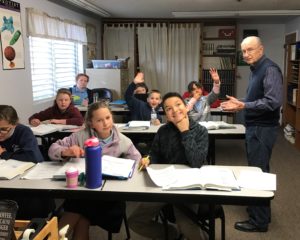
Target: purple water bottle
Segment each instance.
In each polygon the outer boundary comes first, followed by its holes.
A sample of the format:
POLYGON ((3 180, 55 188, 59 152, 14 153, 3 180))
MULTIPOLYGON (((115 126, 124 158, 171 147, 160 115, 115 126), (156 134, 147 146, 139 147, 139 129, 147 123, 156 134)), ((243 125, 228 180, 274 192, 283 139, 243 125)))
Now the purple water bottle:
POLYGON ((99 141, 96 137, 92 137, 92 138, 86 140, 84 144, 85 146, 85 165, 86 183, 86 187, 92 189, 98 188, 101 187, 102 183, 102 175, 101 158, 102 150, 99 141))

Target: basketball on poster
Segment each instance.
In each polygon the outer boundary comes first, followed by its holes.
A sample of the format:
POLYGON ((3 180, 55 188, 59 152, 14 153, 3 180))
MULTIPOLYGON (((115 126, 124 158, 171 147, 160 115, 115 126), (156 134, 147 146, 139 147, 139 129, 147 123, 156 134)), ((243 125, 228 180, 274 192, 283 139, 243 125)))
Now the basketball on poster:
POLYGON ((1 19, 0 26, 1 41, 2 57, 2 66, 4 70, 20 69, 24 69, 24 46, 22 33, 20 11, 20 4, 16 2, 7 0, 4 1, 0 0, 0 21, 1 19))

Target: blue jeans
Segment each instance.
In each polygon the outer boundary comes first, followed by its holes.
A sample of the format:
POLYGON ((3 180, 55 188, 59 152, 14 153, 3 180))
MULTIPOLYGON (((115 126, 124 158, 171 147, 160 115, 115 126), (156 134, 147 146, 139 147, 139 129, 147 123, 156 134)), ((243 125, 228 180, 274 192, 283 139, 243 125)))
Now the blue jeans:
MULTIPOLYGON (((270 162, 272 151, 274 145, 278 134, 279 127, 277 126, 266 127, 258 126, 247 126, 246 129, 246 136, 245 136, 248 165, 251 166, 260 167, 264 173, 270 171, 269 161, 270 162)), ((270 206, 249 206, 247 210, 249 214, 249 221, 255 225, 259 227, 267 227, 270 221, 271 217, 271 210, 270 206)))

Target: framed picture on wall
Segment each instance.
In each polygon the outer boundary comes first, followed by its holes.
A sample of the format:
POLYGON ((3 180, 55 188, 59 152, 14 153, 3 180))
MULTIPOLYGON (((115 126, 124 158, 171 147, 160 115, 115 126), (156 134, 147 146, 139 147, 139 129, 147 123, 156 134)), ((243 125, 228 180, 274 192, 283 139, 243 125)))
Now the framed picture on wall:
POLYGON ((2 21, 0 27, 0 34, 2 54, 2 64, 3 70, 25 69, 24 57, 24 53, 23 32, 21 26, 20 3, 8 0, 5 1, 0 1, 0 18, 2 21))

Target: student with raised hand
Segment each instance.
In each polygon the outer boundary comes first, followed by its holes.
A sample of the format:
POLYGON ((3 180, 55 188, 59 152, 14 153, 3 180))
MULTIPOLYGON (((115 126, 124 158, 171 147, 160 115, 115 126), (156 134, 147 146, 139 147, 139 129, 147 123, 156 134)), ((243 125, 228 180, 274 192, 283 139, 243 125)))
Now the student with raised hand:
MULTIPOLYGON (((98 137, 102 149, 102 154, 117 157, 131 159, 138 161, 142 158, 130 139, 118 131, 118 129, 114 126, 112 114, 108 106, 105 102, 97 102, 89 106, 85 121, 86 128, 52 144, 49 149, 49 157, 53 160, 67 160, 73 157, 84 157, 84 144, 85 140, 91 137, 98 137)), ((115 232, 119 231, 125 211, 125 203, 117 201, 82 200, 79 199, 67 199, 64 204, 65 213, 64 213, 59 222, 59 229, 69 223, 71 230, 68 232, 74 232, 72 239, 84 240, 89 238, 89 232, 88 230, 90 225, 98 225, 108 231, 115 232)))
POLYGON ((217 71, 214 67, 210 69, 210 74, 213 80, 213 86, 212 90, 207 96, 203 96, 203 89, 201 83, 197 82, 198 81, 193 81, 188 84, 188 90, 190 94, 191 97, 187 99, 187 108, 189 112, 189 116, 193 118, 194 121, 207 121, 210 115, 210 105, 218 99, 218 96, 220 92, 220 85, 221 85, 219 76, 217 71))
POLYGON ((72 100, 71 92, 67 89, 66 88, 62 88, 57 91, 57 93, 56 98, 52 107, 50 107, 38 113, 33 114, 29 119, 29 123, 33 126, 37 126, 41 124, 41 122, 46 121, 49 123, 55 124, 74 125, 80 126, 83 124, 84 120, 79 110, 73 105, 72 100))
MULTIPOLYGON (((202 166, 206 160, 208 149, 208 134, 207 129, 191 119, 193 118, 188 117, 186 105, 182 97, 178 93, 170 92, 163 96, 162 105, 167 119, 167 123, 160 127, 153 141, 149 156, 151 160, 142 159, 140 168, 144 168, 150 164, 156 163, 159 164, 184 164, 193 167, 198 168, 202 166)), ((129 227, 135 232, 145 237, 157 239, 163 239, 164 235, 164 227, 162 223, 153 221, 154 217, 158 215, 160 211, 167 203, 140 203, 136 209, 129 218, 129 227)), ((191 205, 183 204, 181 205, 175 205, 174 211, 177 224, 180 232, 189 239, 200 239, 200 234, 199 227, 189 218, 179 210, 183 207, 191 208, 194 212, 199 205, 191 205)), ((175 239, 179 234, 177 230, 173 225, 168 225, 168 232, 171 239, 175 239)))
MULTIPOLYGON (((30 128, 26 126, 19 123, 19 119, 16 110, 12 106, 6 105, 0 105, 0 159, 12 159, 29 162, 28 161, 36 163, 44 161, 43 157, 39 149, 37 141, 30 128)), ((17 213, 17 217, 21 219, 30 219, 34 217, 47 217, 50 211, 52 211, 54 207, 54 201, 51 199, 44 199, 28 197, 24 197, 26 196, 13 199, 18 202, 19 208, 17 213)))
POLYGON ((143 100, 137 99, 134 95, 136 90, 136 86, 138 86, 142 83, 144 83, 144 74, 140 72, 139 72, 134 79, 132 83, 130 83, 125 93, 125 99, 129 108, 131 116, 131 120, 145 120, 143 121, 151 120, 151 113, 152 109, 156 112, 157 118, 154 123, 154 125, 158 125, 162 122, 162 118, 159 113, 158 111, 160 106, 161 100, 161 95, 159 91, 157 90, 151 90, 149 94, 148 95, 147 102, 141 101, 143 100))
POLYGON ((148 93, 148 89, 147 85, 143 82, 135 84, 135 87, 134 94, 146 94, 148 93))
POLYGON ((71 92, 74 105, 76 105, 89 106, 87 105, 93 103, 93 99, 92 90, 86 87, 89 81, 89 76, 83 73, 79 73, 76 77, 76 83, 73 87, 69 88, 70 92, 71 92))

